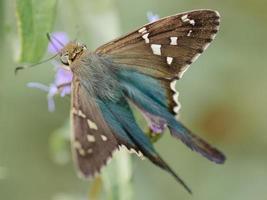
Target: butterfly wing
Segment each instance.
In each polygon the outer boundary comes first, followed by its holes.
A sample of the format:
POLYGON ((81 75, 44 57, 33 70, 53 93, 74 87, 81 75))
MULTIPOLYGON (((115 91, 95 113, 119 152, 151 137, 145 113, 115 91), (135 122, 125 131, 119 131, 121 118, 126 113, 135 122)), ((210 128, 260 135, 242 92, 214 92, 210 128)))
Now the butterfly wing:
POLYGON ((152 23, 143 26, 135 31, 108 43, 100 47, 96 50, 96 53, 107 59, 115 65, 124 68, 132 68, 148 75, 159 79, 161 83, 165 88, 166 93, 168 97, 168 103, 169 109, 173 114, 178 115, 180 107, 178 99, 178 92, 175 87, 177 79, 181 78, 183 74, 186 70, 199 56, 208 46, 215 36, 219 28, 220 17, 218 11, 206 10, 197 10, 195 11, 187 12, 164 18, 152 23))
POLYGON ((192 192, 189 188, 158 154, 155 150, 149 139, 138 126, 133 115, 122 88, 120 84, 108 89, 111 93, 116 95, 109 95, 103 88, 104 82, 109 85, 117 79, 111 73, 104 70, 109 68, 111 66, 102 65, 101 60, 97 60, 93 63, 88 60, 93 59, 89 55, 85 55, 85 59, 81 58, 82 63, 77 63, 71 68, 75 68, 74 73, 72 100, 72 109, 74 132, 74 152, 79 170, 80 170, 85 177, 89 177, 100 171, 101 168, 111 156, 112 152, 119 146, 124 146, 129 150, 133 150, 138 154, 144 155, 146 157, 159 167, 165 170, 175 177, 176 180, 183 185, 188 192, 192 192), (89 70, 93 70, 93 66, 96 67, 95 70, 102 68, 101 72, 89 70), (93 83, 97 83, 98 87, 92 87, 93 83), (96 75, 90 78, 90 74, 96 75), (106 93, 103 95, 99 90, 106 93), (101 75, 105 75, 105 78, 101 77, 101 75))
POLYGON ((185 189, 191 194, 191 190, 184 182, 168 165, 156 152, 149 140, 135 122, 134 118, 126 101, 123 97, 119 102, 113 102, 109 100, 104 101, 90 95, 84 86, 74 77, 72 96, 72 116, 74 132, 73 147, 74 156, 75 156, 78 169, 82 176, 86 178, 95 176, 112 156, 112 152, 117 149, 118 146, 124 146, 129 150, 134 150, 135 153, 143 155, 148 158, 159 167, 167 171, 174 176, 177 181, 182 184, 185 189))
POLYGON ((110 42, 100 47, 96 51, 96 53, 110 60, 116 65, 137 69, 151 76, 166 79, 180 78, 191 63, 193 63, 198 57, 207 47, 214 38, 219 28, 219 20, 220 18, 218 12, 210 10, 197 10, 195 11, 187 12, 164 18, 152 23, 145 25, 137 30, 120 38, 110 42))
POLYGON ((71 113, 72 119, 73 133, 74 131, 72 142, 73 152, 76 162, 77 167, 82 176, 86 178, 91 177, 95 175, 100 172, 101 168, 107 163, 108 159, 112 157, 112 152, 117 149, 118 145, 117 141, 109 127, 106 123, 103 117, 93 96, 89 95, 86 89, 81 85, 79 81, 74 77, 72 84, 72 108, 71 113))
POLYGON ((161 121, 165 121, 165 125, 169 128, 171 135, 176 138, 179 139, 191 149, 199 153, 210 160, 217 163, 223 163, 225 160, 225 156, 221 152, 214 148, 206 142, 195 135, 180 122, 176 120, 173 114, 168 109, 168 97, 166 92, 166 88, 157 80, 153 78, 143 74, 131 71, 127 71, 123 70, 120 74, 121 85, 127 96, 137 107, 146 112, 150 114, 150 116, 159 118, 161 121))
MULTIPOLYGON (((180 105, 178 101, 178 93, 175 87, 176 82, 183 74, 190 64, 192 64, 207 47, 214 38, 219 28, 219 16, 218 12, 210 10, 197 10, 195 11, 187 12, 164 18, 152 23, 143 26, 135 31, 98 48, 96 53, 107 60, 109 64, 116 66, 117 68, 131 72, 124 84, 129 88, 129 80, 134 77, 132 72, 137 71, 142 74, 145 74, 156 80, 160 87, 148 88, 147 83, 148 77, 142 79, 138 78, 135 82, 130 90, 129 96, 131 100, 137 99, 134 95, 130 96, 136 86, 140 84, 139 91, 143 90, 144 94, 152 97, 155 92, 161 88, 164 90, 165 102, 167 105, 168 111, 174 115, 178 115, 180 105)), ((182 140, 188 146, 192 149, 200 153, 209 159, 218 163, 222 163, 225 158, 221 153, 193 134, 183 126, 173 122, 170 118, 176 130, 170 129, 173 136, 182 140)), ((139 106, 146 111, 151 104, 147 104, 146 108, 142 107, 139 100, 139 106)), ((152 102, 158 98, 151 98, 152 102)), ((152 114, 152 110, 148 113, 152 114)))

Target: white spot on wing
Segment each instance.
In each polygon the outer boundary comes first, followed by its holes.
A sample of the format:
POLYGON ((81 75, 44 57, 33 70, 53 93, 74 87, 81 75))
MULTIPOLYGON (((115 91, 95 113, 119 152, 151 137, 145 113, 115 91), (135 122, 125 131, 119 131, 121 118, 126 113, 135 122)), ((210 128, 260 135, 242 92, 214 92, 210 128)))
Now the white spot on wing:
POLYGON ((78 112, 78 116, 83 117, 81 118, 86 118, 86 116, 80 109, 78 112))
POLYGON ((188 37, 191 36, 192 30, 189 30, 188 34, 187 35, 188 37))
POLYGON ((176 114, 176 116, 178 116, 181 106, 181 105, 178 100, 179 93, 177 92, 176 100, 176 104, 177 104, 173 109, 173 110, 176 114))
POLYGON ((149 38, 148 37, 149 33, 145 33, 147 34, 142 35, 142 37, 145 41, 145 43, 149 43, 149 38))
POLYGON ((86 115, 80 110, 76 110, 74 107, 72 110, 72 113, 79 116, 79 117, 86 118, 86 115))
POLYGON ((173 97, 173 101, 175 102, 176 106, 174 107, 173 108, 174 113, 176 113, 176 117, 178 117, 178 114, 180 110, 181 105, 180 104, 178 100, 179 95, 178 90, 177 92, 175 85, 176 87, 176 81, 178 80, 174 80, 170 83, 170 87, 173 92, 174 92, 173 97))
POLYGON ((170 87, 172 91, 176 91, 176 84, 177 80, 173 80, 170 84, 170 87))
POLYGON ((87 151, 88 155, 89 154, 93 153, 93 149, 89 148, 87 151))
POLYGON ((92 129, 97 130, 98 128, 96 124, 92 121, 89 119, 87 119, 87 122, 90 129, 92 129))
POLYGON ((87 140, 90 142, 95 142, 95 137, 92 135, 88 134, 87 136, 87 140))
POLYGON ((151 48, 153 52, 153 54, 157 55, 161 55, 161 45, 157 44, 151 44, 151 48))
POLYGON ((176 104, 179 104, 178 100, 179 94, 176 90, 174 96, 173 94, 173 99, 176 104))
POLYGON ((73 114, 78 115, 78 111, 74 108, 73 107, 72 112, 73 114))
POLYGON ((101 135, 101 137, 103 141, 107 141, 108 138, 104 135, 101 135))
POLYGON ((182 21, 185 22, 186 22, 187 19, 188 21, 188 15, 186 14, 187 15, 183 15, 181 18, 182 21))
POLYGON ((86 153, 85 153, 84 149, 79 149, 78 151, 81 156, 85 156, 86 153))
POLYGON ((76 140, 77 141, 74 141, 73 145, 76 150, 77 148, 78 153, 82 156, 85 156, 85 152, 83 148, 82 147, 81 143, 80 142, 76 140))
POLYGON ((177 39, 179 38, 175 37, 170 37, 171 43, 170 41, 170 45, 177 45, 177 39))
POLYGON ((141 28, 138 32, 143 34, 147 32, 146 27, 142 27, 144 28, 141 28))
POLYGON ((83 148, 82 147, 79 141, 74 141, 73 146, 75 147, 73 148, 79 149, 83 148))
POLYGON ((130 150, 124 145, 120 145, 119 148, 119 150, 124 150, 128 152, 129 153, 134 153, 135 154, 142 159, 146 159, 145 158, 142 153, 143 152, 139 151, 137 152, 135 149, 131 148, 130 150))
POLYGON ((171 64, 173 60, 173 58, 171 57, 167 57, 167 61, 168 65, 172 65, 171 64))
POLYGON ((195 20, 189 20, 189 23, 194 26, 195 24, 195 20))
POLYGON ((175 106, 173 109, 173 111, 177 114, 178 114, 180 110, 180 106, 175 106))
POLYGON ((195 24, 195 20, 192 19, 192 20, 189 19, 187 13, 185 16, 184 14, 181 18, 182 21, 184 22, 188 22, 192 25, 194 26, 195 24))
POLYGON ((142 159, 144 159, 144 157, 141 151, 138 151, 138 153, 135 149, 131 148, 129 152, 132 153, 136 154, 136 155, 142 159))

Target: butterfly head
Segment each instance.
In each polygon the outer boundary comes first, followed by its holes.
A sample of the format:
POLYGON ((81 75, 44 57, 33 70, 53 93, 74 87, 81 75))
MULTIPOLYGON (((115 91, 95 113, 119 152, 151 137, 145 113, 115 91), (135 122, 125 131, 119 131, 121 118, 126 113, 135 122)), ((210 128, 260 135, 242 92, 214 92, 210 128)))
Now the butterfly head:
POLYGON ((60 59, 63 65, 70 66, 72 62, 73 62, 82 55, 85 50, 87 50, 87 49, 86 45, 79 43, 75 41, 72 41, 70 42, 64 46, 60 53, 60 59))

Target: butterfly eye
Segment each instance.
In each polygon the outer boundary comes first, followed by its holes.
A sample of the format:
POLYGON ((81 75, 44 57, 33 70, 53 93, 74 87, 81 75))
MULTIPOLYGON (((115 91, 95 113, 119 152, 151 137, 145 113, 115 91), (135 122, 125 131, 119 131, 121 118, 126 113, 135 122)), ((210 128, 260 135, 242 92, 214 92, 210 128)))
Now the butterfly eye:
POLYGON ((60 59, 63 64, 68 66, 69 64, 68 60, 69 62, 69 55, 67 54, 65 54, 61 56, 60 59))
POLYGON ((85 45, 82 46, 83 50, 87 50, 87 46, 85 45))

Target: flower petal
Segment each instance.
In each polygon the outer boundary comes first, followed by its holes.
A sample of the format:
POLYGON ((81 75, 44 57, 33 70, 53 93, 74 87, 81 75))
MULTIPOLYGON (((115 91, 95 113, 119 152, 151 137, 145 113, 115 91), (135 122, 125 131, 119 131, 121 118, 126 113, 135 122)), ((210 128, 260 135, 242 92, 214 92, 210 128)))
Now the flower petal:
POLYGON ((27 82, 27 87, 39 89, 46 92, 49 92, 49 87, 41 83, 37 82, 29 82, 28 84, 27 82))
POLYGON ((147 16, 148 20, 150 23, 153 22, 157 21, 159 19, 159 15, 152 13, 154 12, 149 11, 148 13, 147 11, 147 16))
POLYGON ((69 95, 71 92, 71 87, 69 84, 68 86, 64 86, 61 90, 60 92, 60 96, 63 97, 66 95, 69 95))
POLYGON ((66 45, 69 41, 69 39, 66 33, 64 32, 54 32, 51 34, 52 38, 51 36, 52 44, 51 41, 49 42, 48 47, 48 52, 54 54, 59 53, 57 52, 63 48, 64 47, 60 44, 66 45))
POLYGON ((73 75, 71 71, 66 70, 60 67, 57 67, 55 77, 54 84, 57 86, 63 85, 64 84, 71 83, 73 75))
POLYGON ((49 88, 49 91, 47 95, 48 103, 48 110, 51 112, 55 111, 55 107, 54 96, 58 93, 58 89, 56 85, 55 84, 51 84, 49 88))
POLYGON ((159 134, 163 133, 167 125, 165 120, 159 117, 153 115, 143 110, 140 110, 147 122, 149 127, 153 133, 158 134, 159 134))
POLYGON ((55 110, 55 104, 53 96, 47 96, 48 104, 48 108, 49 112, 54 112, 55 110))

